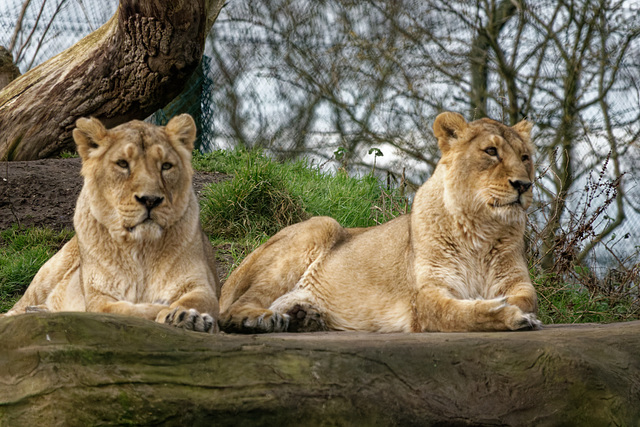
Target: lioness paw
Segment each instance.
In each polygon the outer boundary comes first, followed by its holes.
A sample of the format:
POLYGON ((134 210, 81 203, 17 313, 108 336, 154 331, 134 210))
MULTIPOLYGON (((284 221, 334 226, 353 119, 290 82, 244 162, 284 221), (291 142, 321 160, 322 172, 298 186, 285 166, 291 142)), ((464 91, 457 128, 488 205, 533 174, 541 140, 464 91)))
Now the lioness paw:
POLYGON ((248 318, 243 320, 243 327, 247 330, 258 332, 283 332, 287 331, 290 319, 288 315, 275 312, 270 313, 265 313, 255 318, 248 318))
POLYGON ((478 323, 482 325, 481 330, 513 330, 534 330, 542 328, 542 324, 533 313, 524 312, 520 307, 508 303, 506 296, 487 300, 474 300, 478 323))
POLYGON ((538 320, 535 314, 531 313, 524 313, 521 318, 517 324, 518 327, 514 330, 537 330, 542 329, 542 321, 538 320))
POLYGON ((226 313, 222 315, 220 324, 223 331, 231 333, 260 333, 283 332, 287 331, 290 319, 287 314, 283 314, 269 310, 252 310, 249 312, 245 311, 241 312, 226 313))
POLYGON ((513 331, 520 330, 534 330, 541 329, 542 324, 533 313, 527 313, 522 311, 519 307, 507 304, 503 311, 504 317, 504 322, 508 329, 513 331))
POLYGON ((186 309, 179 307, 177 307, 167 314, 164 320, 164 323, 177 327, 198 332, 213 333, 218 332, 218 327, 217 323, 213 317, 206 313, 200 313, 194 309, 186 309))
POLYGON ((290 317, 288 331, 291 332, 311 332, 324 331, 328 330, 322 314, 313 307, 307 304, 297 304, 286 313, 290 317))

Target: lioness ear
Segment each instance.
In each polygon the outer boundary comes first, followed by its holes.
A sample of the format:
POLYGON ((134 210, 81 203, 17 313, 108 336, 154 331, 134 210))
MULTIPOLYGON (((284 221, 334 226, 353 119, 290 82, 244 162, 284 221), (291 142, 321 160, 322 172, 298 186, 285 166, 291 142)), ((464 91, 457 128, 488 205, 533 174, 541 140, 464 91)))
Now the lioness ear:
POLYGON ((523 120, 518 123, 512 127, 524 140, 528 140, 530 139, 530 135, 533 125, 534 124, 526 120, 523 120))
POLYGON ((73 138, 77 146, 78 152, 83 159, 86 159, 92 151, 96 150, 102 143, 107 134, 107 130, 104 126, 98 119, 92 117, 90 118, 79 118, 76 122, 76 127, 72 133, 73 138))
POLYGON ((189 114, 182 114, 172 118, 166 125, 166 130, 170 137, 174 138, 184 145, 188 149, 189 153, 193 151, 197 131, 195 122, 189 114))
POLYGON ((438 144, 442 152, 444 153, 449 150, 452 140, 460 137, 463 132, 468 126, 468 124, 462 115, 452 112, 446 112, 438 115, 433 123, 434 134, 438 140, 438 144))

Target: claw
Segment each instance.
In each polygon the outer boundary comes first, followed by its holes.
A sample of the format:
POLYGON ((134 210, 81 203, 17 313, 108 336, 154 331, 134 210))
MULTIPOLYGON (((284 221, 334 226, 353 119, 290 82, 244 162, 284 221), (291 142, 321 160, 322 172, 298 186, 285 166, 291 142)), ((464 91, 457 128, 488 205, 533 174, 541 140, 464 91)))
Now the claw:
POLYGON ((519 330, 538 330, 542 329, 542 321, 538 320, 535 314, 529 313, 525 313, 521 322, 522 326, 519 330))
POLYGON ((256 318, 245 318, 241 325, 248 331, 256 333, 282 332, 286 331, 289 323, 289 317, 288 315, 276 312, 264 313, 256 318))
POLYGON ((178 307, 166 315, 164 323, 187 330, 209 333, 218 332, 217 323, 213 317, 206 313, 200 313, 194 309, 185 310, 178 307))

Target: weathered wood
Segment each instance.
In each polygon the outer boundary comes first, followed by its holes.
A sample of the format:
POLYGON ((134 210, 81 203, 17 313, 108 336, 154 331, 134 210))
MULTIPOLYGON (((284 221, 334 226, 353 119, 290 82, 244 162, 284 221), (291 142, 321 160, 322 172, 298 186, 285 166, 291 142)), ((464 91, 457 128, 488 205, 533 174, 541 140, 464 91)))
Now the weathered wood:
POLYGON ((534 332, 389 334, 339 333, 248 335, 208 335, 183 331, 140 319, 111 315, 79 313, 42 314, 0 318, 0 424, 4 426, 128 424, 201 425, 438 425, 637 425, 640 421, 640 321, 619 324, 553 327, 534 332))
POLYGON ((65 51, 19 77, 0 92, 0 160, 30 160, 49 157, 66 149, 74 149, 71 132, 77 117, 94 116, 110 127, 132 119, 143 119, 172 100, 181 90, 201 59, 207 34, 225 0, 170 1, 158 0, 121 0, 117 12, 106 24, 65 51))

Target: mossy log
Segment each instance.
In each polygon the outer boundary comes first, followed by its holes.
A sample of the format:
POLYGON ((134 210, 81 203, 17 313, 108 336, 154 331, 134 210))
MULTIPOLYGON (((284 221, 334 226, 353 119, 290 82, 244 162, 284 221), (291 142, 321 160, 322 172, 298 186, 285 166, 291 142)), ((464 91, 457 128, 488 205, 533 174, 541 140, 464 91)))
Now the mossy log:
POLYGON ((145 320, 114 315, 78 313, 40 314, 0 318, 0 422, 1 426, 134 424, 155 425, 493 425, 637 425, 640 421, 640 322, 600 325, 550 327, 535 332, 390 334, 336 333, 251 335, 208 335, 180 330, 145 320))
POLYGON ((75 148, 70 135, 77 117, 94 116, 110 127, 132 119, 143 119, 169 102, 181 92, 187 80, 201 60, 207 35, 225 1, 220 0, 169 1, 161 0, 121 0, 117 12, 106 24, 63 52, 14 80, 0 92, 0 160, 32 160, 50 157, 62 151, 75 148))

